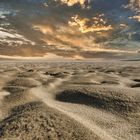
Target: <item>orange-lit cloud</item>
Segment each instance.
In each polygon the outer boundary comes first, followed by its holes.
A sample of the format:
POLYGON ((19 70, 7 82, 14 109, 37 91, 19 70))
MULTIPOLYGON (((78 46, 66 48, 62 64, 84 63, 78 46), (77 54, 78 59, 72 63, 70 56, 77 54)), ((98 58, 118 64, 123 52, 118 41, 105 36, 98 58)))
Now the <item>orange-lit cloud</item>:
POLYGON ((139 23, 140 21, 140 15, 136 15, 132 17, 129 17, 129 19, 134 19, 138 21, 139 23))
POLYGON ((134 19, 138 21, 139 23, 140 21, 140 0, 129 0, 128 6, 127 4, 125 7, 126 8, 128 8, 132 10, 132 12, 133 10, 135 15, 128 18, 130 19, 134 19))
MULTIPOLYGON (((46 24, 47 25, 36 25, 34 26, 35 28, 36 29, 43 33, 43 37, 41 38, 46 44, 51 45, 56 47, 54 51, 54 52, 58 52, 56 51, 59 50, 63 51, 63 53, 67 55, 67 51, 69 56, 69 54, 73 53, 73 58, 78 59, 83 59, 83 58, 80 54, 80 52, 98 52, 102 52, 109 53, 107 52, 114 53, 131 53, 131 51, 115 49, 106 49, 104 45, 105 44, 96 43, 96 38, 95 38, 92 36, 88 36, 82 33, 78 32, 75 29, 65 25, 66 26, 62 25, 62 27, 58 27, 60 28, 55 30, 53 28, 46 24)), ((103 37, 102 32, 100 32, 98 33, 102 35, 103 37)), ((125 25, 120 25, 123 26, 125 25)), ((107 35, 109 34, 104 34, 107 35)))
POLYGON ((31 55, 29 56, 23 56, 19 55, 21 56, 16 55, 12 56, 4 55, 0 55, 0 58, 11 59, 41 59, 54 60, 61 60, 62 59, 63 61, 64 57, 56 55, 52 53, 47 53, 41 56, 37 56, 35 57, 31 55))
POLYGON ((107 31, 111 30, 114 28, 110 25, 105 25, 107 24, 106 21, 101 17, 104 15, 99 15, 98 17, 94 17, 91 19, 85 18, 81 18, 77 15, 76 14, 73 18, 72 16, 72 20, 68 22, 70 26, 77 26, 82 33, 94 32, 107 31))
POLYGON ((123 28, 127 27, 127 25, 122 23, 118 26, 121 28, 123 28))
POLYGON ((41 31, 44 35, 41 39, 49 45, 53 45, 58 46, 62 51, 62 49, 65 50, 74 50, 75 48, 79 48, 86 51, 87 50, 97 49, 95 48, 100 46, 98 45, 100 44, 96 44, 95 41, 94 37, 88 37, 83 34, 82 34, 79 32, 78 32, 74 29, 70 27, 65 25, 66 26, 59 27, 59 28, 54 30, 50 25, 35 25, 34 28, 41 31))
MULTIPOLYGON (((72 6, 78 3, 79 5, 80 3, 81 7, 85 7, 85 3, 89 1, 88 0, 58 0, 60 1, 63 3, 69 5, 67 6, 72 6)), ((55 0, 57 1, 59 1, 57 0, 55 0)))
POLYGON ((128 7, 137 12, 140 11, 140 0, 129 0, 129 4, 125 7, 128 7))

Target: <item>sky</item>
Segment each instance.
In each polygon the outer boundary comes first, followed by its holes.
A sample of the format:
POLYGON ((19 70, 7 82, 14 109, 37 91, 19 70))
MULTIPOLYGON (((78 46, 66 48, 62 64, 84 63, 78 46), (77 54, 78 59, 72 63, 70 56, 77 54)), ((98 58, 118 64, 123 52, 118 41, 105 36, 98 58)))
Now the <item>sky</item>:
POLYGON ((99 58, 104 59, 104 58, 111 59, 115 58, 119 59, 126 58, 136 58, 140 57, 140 0, 0 0, 0 57, 7 58, 17 58, 28 57, 52 59, 77 59, 79 60, 99 58))

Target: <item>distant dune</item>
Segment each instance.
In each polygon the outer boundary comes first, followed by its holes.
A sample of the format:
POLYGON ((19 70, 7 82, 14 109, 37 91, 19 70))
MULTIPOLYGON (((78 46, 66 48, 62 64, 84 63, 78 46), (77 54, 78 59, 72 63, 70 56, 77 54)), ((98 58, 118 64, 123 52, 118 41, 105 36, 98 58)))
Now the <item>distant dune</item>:
POLYGON ((140 61, 140 58, 136 58, 138 59, 133 59, 123 60, 126 61, 140 61))

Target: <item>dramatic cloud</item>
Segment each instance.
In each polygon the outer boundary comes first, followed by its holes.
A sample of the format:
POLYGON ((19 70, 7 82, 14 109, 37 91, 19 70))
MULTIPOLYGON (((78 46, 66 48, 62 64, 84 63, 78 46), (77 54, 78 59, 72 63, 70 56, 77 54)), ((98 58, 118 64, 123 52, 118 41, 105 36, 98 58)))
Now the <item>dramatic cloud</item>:
POLYGON ((36 25, 33 27, 37 30, 41 31, 43 34, 42 40, 46 42, 47 45, 51 45, 58 46, 56 47, 60 50, 64 50, 68 51, 73 50, 78 51, 79 49, 82 50, 96 50, 97 47, 99 47, 99 44, 96 44, 94 40, 94 37, 88 37, 84 35, 72 28, 64 25, 58 28, 52 28, 51 25, 36 25))
POLYGON ((67 6, 72 6, 76 4, 80 4, 82 8, 83 6, 83 9, 86 5, 86 3, 87 5, 90 0, 55 0, 57 1, 61 1, 63 3, 69 5, 67 6))
POLYGON ((140 21, 140 0, 130 0, 129 4, 124 8, 129 8, 134 11, 135 15, 131 17, 129 17, 129 19, 133 19, 138 21, 139 23, 140 21))
POLYGON ((18 56, 29 56, 42 57, 47 55, 56 58, 60 58, 60 59, 65 57, 73 59, 98 58, 102 57, 117 58, 127 57, 132 56, 139 55, 140 45, 140 0, 23 0, 1 0, 0 3, 0 55, 18 56))
POLYGON ((79 30, 83 33, 93 32, 106 31, 111 30, 113 29, 111 25, 106 25, 106 21, 101 17, 104 15, 100 15, 97 17, 93 17, 92 19, 84 18, 83 19, 81 18, 77 15, 73 17, 72 16, 72 21, 70 21, 68 22, 70 26, 78 26, 79 30))
POLYGON ((30 43, 30 44, 34 45, 35 43, 27 39, 23 36, 18 34, 14 31, 10 31, 3 28, 0 28, 0 41, 4 43, 7 43, 12 46, 13 45, 15 45, 20 44, 18 45, 26 44, 30 43))
POLYGON ((131 19, 134 19, 138 21, 139 23, 140 21, 140 15, 136 15, 132 17, 128 17, 131 19))
POLYGON ((137 12, 140 12, 140 0, 128 0, 130 1, 128 5, 126 6, 129 7, 133 10, 137 12))

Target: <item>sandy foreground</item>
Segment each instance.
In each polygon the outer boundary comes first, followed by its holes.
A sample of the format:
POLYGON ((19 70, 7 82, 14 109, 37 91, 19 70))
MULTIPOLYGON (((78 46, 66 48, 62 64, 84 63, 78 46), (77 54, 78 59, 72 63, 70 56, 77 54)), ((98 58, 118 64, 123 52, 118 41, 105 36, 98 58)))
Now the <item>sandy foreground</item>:
POLYGON ((125 61, 119 62, 62 62, 13 62, 1 61, 0 64, 0 140, 139 140, 140 136, 140 62, 129 62, 125 61))

